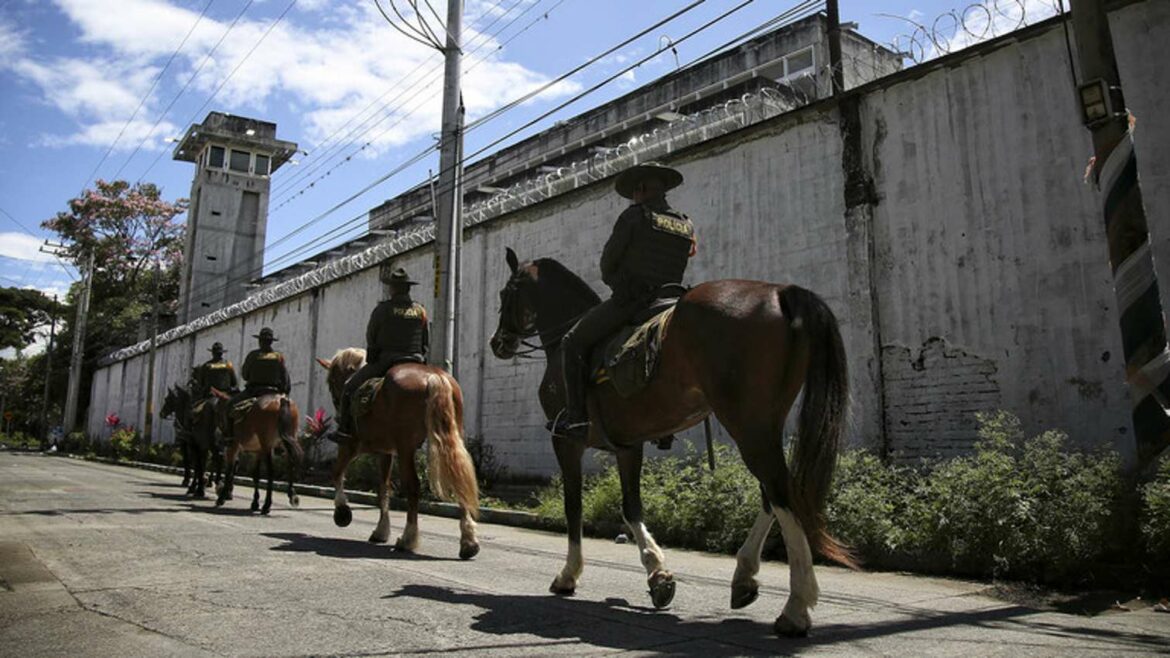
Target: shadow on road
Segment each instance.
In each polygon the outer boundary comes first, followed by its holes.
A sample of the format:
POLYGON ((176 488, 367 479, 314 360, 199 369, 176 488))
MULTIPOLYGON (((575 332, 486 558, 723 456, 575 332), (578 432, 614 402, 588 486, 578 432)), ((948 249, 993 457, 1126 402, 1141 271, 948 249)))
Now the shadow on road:
POLYGON ((352 539, 313 536, 301 533, 261 533, 261 535, 287 542, 269 549, 274 551, 315 553, 323 557, 342 558, 363 558, 401 560, 457 562, 463 561, 455 557, 433 556, 398 550, 385 544, 374 544, 367 541, 352 539))
POLYGON ((1017 644, 1024 653, 1037 648, 1036 634, 1081 641, 1081 646, 1121 653, 1162 653, 1170 646, 1164 636, 1083 627, 1071 616, 1067 626, 1026 618, 1038 611, 1018 606, 967 612, 919 612, 915 615, 869 624, 827 624, 814 627, 810 638, 786 639, 775 637, 769 624, 734 616, 718 619, 683 620, 671 612, 631 605, 624 599, 608 599, 602 602, 541 595, 500 595, 427 585, 407 585, 384 599, 416 598, 452 605, 470 605, 481 609, 470 626, 471 630, 494 635, 534 635, 561 643, 572 639, 591 646, 628 650, 647 650, 666 655, 683 656, 742 655, 755 652, 794 655, 820 647, 932 630, 968 628, 995 628, 995 648, 1017 644), (1002 630, 1019 630, 1018 643, 1005 642, 1002 630))

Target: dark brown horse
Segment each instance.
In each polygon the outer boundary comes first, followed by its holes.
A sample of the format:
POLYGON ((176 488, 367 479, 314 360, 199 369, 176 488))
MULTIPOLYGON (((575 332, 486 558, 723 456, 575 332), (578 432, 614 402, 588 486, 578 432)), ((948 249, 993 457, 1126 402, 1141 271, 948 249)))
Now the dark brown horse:
MULTIPOLYGON (((344 493, 345 472, 350 462, 359 454, 372 453, 380 456, 379 496, 380 519, 368 541, 385 544, 390 538, 389 502, 391 491, 390 473, 394 455, 398 456, 399 477, 405 489, 408 503, 407 523, 396 545, 399 550, 416 551, 419 542, 418 515, 420 483, 416 468, 415 453, 425 440, 428 445, 428 481, 436 496, 458 503, 461 507, 459 558, 470 559, 479 552, 475 520, 478 515, 478 487, 473 463, 464 443, 462 392, 456 380, 440 368, 416 363, 401 363, 390 368, 368 413, 356 421, 354 438, 340 444, 333 471, 335 494, 335 524, 345 527, 353 518, 344 493)), ((348 378, 364 365, 366 352, 358 347, 339 350, 331 360, 317 359, 318 363, 329 371, 328 381, 335 408, 339 408, 340 395, 348 378)))
POLYGON ((219 481, 224 463, 221 442, 217 440, 215 417, 216 398, 209 399, 202 405, 200 411, 194 411, 195 401, 187 387, 177 384, 168 389, 160 414, 161 418, 173 418, 176 440, 181 450, 184 470, 183 486, 187 487, 187 494, 198 499, 206 498, 205 487, 219 481), (212 472, 207 471, 209 453, 212 460, 212 472))
POLYGON ((227 446, 225 459, 226 471, 216 502, 217 508, 231 498, 238 455, 240 451, 255 453, 256 464, 253 474, 254 492, 251 509, 266 515, 271 509, 274 474, 273 452, 277 445, 283 445, 286 453, 288 470, 288 495, 291 507, 299 506, 299 498, 294 489, 294 475, 296 467, 303 457, 303 451, 296 437, 296 429, 299 424, 299 411, 296 404, 284 394, 273 393, 260 395, 244 417, 234 424, 227 401, 231 398, 228 394, 212 388, 212 394, 220 400, 217 406, 217 420, 221 430, 227 430, 232 423, 232 439, 227 446), (261 460, 266 465, 268 476, 266 498, 262 508, 259 502, 259 473, 261 460))
MULTIPOLYGON (((664 555, 643 523, 640 484, 643 444, 692 427, 713 412, 734 439, 747 467, 760 482, 764 505, 738 554, 731 599, 732 608, 744 607, 757 599, 760 552, 774 519, 780 523, 790 566, 791 595, 773 628, 782 635, 806 635, 811 625, 809 610, 817 603, 819 592, 813 568, 812 551, 847 566, 856 566, 848 551, 826 531, 823 512, 845 423, 848 394, 845 353, 836 318, 821 298, 802 288, 754 281, 726 280, 702 284, 683 295, 667 328, 657 372, 644 390, 629 398, 620 398, 610 384, 590 388, 589 405, 593 422, 587 443, 554 438, 553 445, 562 473, 569 540, 568 560, 550 588, 555 593, 573 593, 582 572, 582 457, 585 446, 604 447, 603 430, 615 450, 623 494, 622 515, 637 541, 654 605, 664 608, 674 596, 674 578, 664 565, 664 555), (790 469, 786 464, 782 433, 787 415, 803 387, 804 395, 790 469)), ((538 397, 550 420, 564 407, 558 342, 575 320, 600 300, 587 284, 559 263, 547 258, 521 264, 510 248, 506 257, 512 273, 501 293, 500 321, 490 344, 497 358, 513 358, 524 338, 537 335, 549 359, 538 397)))

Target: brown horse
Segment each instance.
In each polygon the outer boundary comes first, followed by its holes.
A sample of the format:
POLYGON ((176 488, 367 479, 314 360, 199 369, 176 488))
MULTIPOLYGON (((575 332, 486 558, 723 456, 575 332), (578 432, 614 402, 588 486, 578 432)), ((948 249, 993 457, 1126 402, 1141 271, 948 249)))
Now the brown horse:
POLYGON ((290 505, 296 508, 300 503, 294 487, 294 476, 296 465, 303 459, 303 451, 296 437, 296 429, 299 424, 299 411, 296 404, 284 394, 268 393, 260 395, 244 417, 231 427, 232 422, 228 401, 231 396, 212 387, 211 392, 221 401, 217 406, 217 418, 221 431, 234 437, 228 444, 225 457, 226 471, 215 505, 222 506, 226 500, 231 500, 238 455, 242 451, 255 453, 256 464, 253 473, 254 493, 251 509, 267 516, 271 508, 274 475, 273 450, 281 443, 284 447, 288 463, 288 493, 290 505), (266 466, 268 474, 266 498, 262 508, 259 502, 259 474, 261 459, 266 466))
MULTIPOLYGON (((586 442, 554 438, 553 447, 562 472, 569 541, 568 560, 550 588, 554 593, 572 593, 582 572, 582 457, 585 447, 615 446, 623 496, 622 515, 637 542, 655 607, 665 607, 673 598, 675 586, 662 552, 643 523, 639 483, 644 443, 688 429, 713 412, 733 437, 747 466, 760 483, 764 505, 737 556, 737 567, 732 582, 731 608, 745 607, 757 599, 760 553, 774 519, 780 523, 790 566, 791 594, 773 628, 781 635, 804 635, 812 625, 809 610, 817 603, 819 592, 813 569, 812 550, 847 566, 856 566, 849 552, 826 531, 823 512, 845 423, 848 396, 845 353, 836 318, 819 296, 798 287, 751 281, 727 280, 702 284, 683 295, 667 328, 657 372, 644 390, 629 398, 620 398, 610 384, 592 386, 588 395, 592 425, 586 442), (786 465, 782 434, 787 414, 803 387, 804 395, 790 471, 786 465)), ((549 361, 538 397, 550 420, 563 408, 559 340, 583 313, 601 301, 588 285, 557 261, 541 259, 521 265, 512 249, 506 251, 512 275, 501 292, 500 322, 490 344, 497 358, 513 358, 523 338, 537 335, 549 361)))
MULTIPOLYGON (((359 454, 371 453, 380 455, 379 501, 380 519, 368 541, 385 544, 390 538, 389 502, 391 491, 390 473, 394 454, 398 456, 399 478, 405 488, 408 502, 407 524, 396 544, 396 549, 414 552, 419 544, 418 513, 420 486, 414 454, 424 441, 428 442, 428 479, 434 495, 458 504, 461 509, 459 558, 470 559, 479 552, 475 520, 478 515, 478 488, 474 466, 464 444, 462 391, 456 380, 440 368, 416 363, 401 363, 391 367, 368 413, 356 420, 354 438, 340 444, 333 472, 335 491, 335 523, 342 527, 349 525, 353 517, 344 492, 345 472, 350 462, 359 454)), ((328 381, 335 408, 339 408, 341 393, 348 378, 365 364, 366 351, 358 348, 339 350, 331 360, 316 359, 329 372, 328 381)))

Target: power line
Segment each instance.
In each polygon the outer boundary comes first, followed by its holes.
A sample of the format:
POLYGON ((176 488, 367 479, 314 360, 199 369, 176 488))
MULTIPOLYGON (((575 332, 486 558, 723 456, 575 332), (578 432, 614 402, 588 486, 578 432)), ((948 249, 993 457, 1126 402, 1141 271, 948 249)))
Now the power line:
POLYGON ((112 177, 116 179, 142 148, 154 135, 155 131, 179 99, 187 90, 217 50, 251 6, 255 0, 248 0, 242 10, 238 13, 229 26, 216 43, 207 53, 203 59, 179 91, 171 100, 155 122, 148 133, 139 143, 131 154, 122 164, 112 177))
POLYGON ((190 29, 183 38, 164 66, 155 77, 150 87, 144 95, 130 117, 122 127, 115 139, 106 150, 87 178, 81 189, 85 190, 113 150, 157 86, 162 77, 176 58, 207 13, 214 0, 208 1, 190 29))
MULTIPOLYGON (((221 82, 212 93, 196 111, 186 123, 188 125, 193 124, 201 114, 244 64, 259 47, 296 4, 298 0, 291 0, 281 14, 275 19, 252 47, 221 82)), ((141 182, 159 161, 165 152, 163 149, 147 168, 138 178, 136 182, 141 182)))
MULTIPOLYGON (((0 207, 0 212, 10 219, 12 221, 26 233, 34 238, 43 240, 44 238, 35 234, 30 230, 19 220, 4 209, 5 208, 0 207)), ((77 280, 75 276, 70 272, 60 258, 55 258, 55 260, 72 282, 77 280)))
MULTIPOLYGON (((352 123, 357 117, 361 116, 374 107, 394 91, 400 91, 394 98, 382 105, 380 109, 385 109, 401 96, 417 85, 418 80, 406 87, 402 87, 402 83, 426 66, 427 61, 422 61, 410 72, 398 80, 381 95, 327 137, 313 152, 321 153, 324 148, 326 154, 335 150, 336 144, 325 146, 339 133, 352 123)), ((304 180, 324 164, 321 159, 325 155, 320 155, 307 171, 303 170, 292 176, 291 182, 288 178, 283 179, 273 191, 273 194, 289 189, 299 182, 304 180)), ((526 0, 517 0, 514 4, 487 25, 477 29, 481 36, 488 30, 526 0)), ((377 115, 370 115, 340 139, 347 139, 377 115)), ((353 143, 354 139, 342 145, 341 150, 353 143)), ((433 74, 439 67, 434 65, 428 73, 433 74)), ((537 5, 545 0, 538 0, 537 5)), ((330 160, 336 156, 331 156, 326 161, 330 160)))
MULTIPOLYGON (((427 89, 418 85, 427 78, 423 78, 401 90, 396 97, 382 106, 381 110, 386 110, 396 100, 412 89, 418 88, 396 109, 384 114, 344 144, 326 159, 318 161, 293 184, 284 188, 283 198, 273 200, 277 203, 272 213, 287 204, 293 199, 301 195, 349 161, 356 155, 372 145, 379 138, 404 121, 438 93, 437 91, 405 113, 399 114, 394 122, 365 142, 362 146, 348 154, 342 161, 294 192, 288 192, 297 183, 304 182, 311 175, 340 154, 342 150, 353 144, 383 122, 401 112, 406 103, 415 99, 427 89)), ((510 21, 492 36, 496 36, 504 31, 544 0, 540 0, 510 21)), ((482 49, 489 35, 482 31, 479 35, 480 42, 467 56, 473 56, 482 49)), ((485 28, 489 28, 525 1, 520 0, 485 28)), ((350 134, 367 124, 378 115, 370 116, 355 128, 350 134)), ((435 66, 427 73, 432 73, 440 67, 435 66)), ((474 69, 474 63, 468 70, 474 69)))
MULTIPOLYGON (((606 85, 661 54, 661 51, 656 51, 621 70, 523 125, 461 160, 463 162, 475 157, 606 85)), ((689 66, 733 44, 750 37, 782 21, 820 6, 822 0, 806 0, 754 28, 735 37, 692 61, 689 66)), ((402 165, 373 181, 351 196, 310 220, 296 229, 298 233, 343 207, 374 187, 426 156, 435 147, 431 146, 421 152, 402 165)), ((675 41, 675 45, 680 44, 705 31, 751 4, 755 0, 746 0, 709 21, 675 41)), ((222 286, 222 290, 244 278, 251 278, 251 273, 246 273, 222 286)), ((350 224, 367 215, 363 213, 345 223, 350 224)), ((302 247, 313 244, 315 239, 302 247)), ((278 260, 287 258, 287 253, 278 260)))

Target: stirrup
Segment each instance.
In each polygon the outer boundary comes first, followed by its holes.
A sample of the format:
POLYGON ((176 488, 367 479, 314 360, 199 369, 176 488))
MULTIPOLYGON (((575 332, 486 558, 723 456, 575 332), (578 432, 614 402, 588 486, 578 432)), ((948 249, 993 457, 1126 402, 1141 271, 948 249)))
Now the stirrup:
POLYGON ((583 440, 587 438, 590 425, 589 421, 568 422, 566 410, 562 410, 550 423, 546 425, 555 438, 573 439, 583 440))

